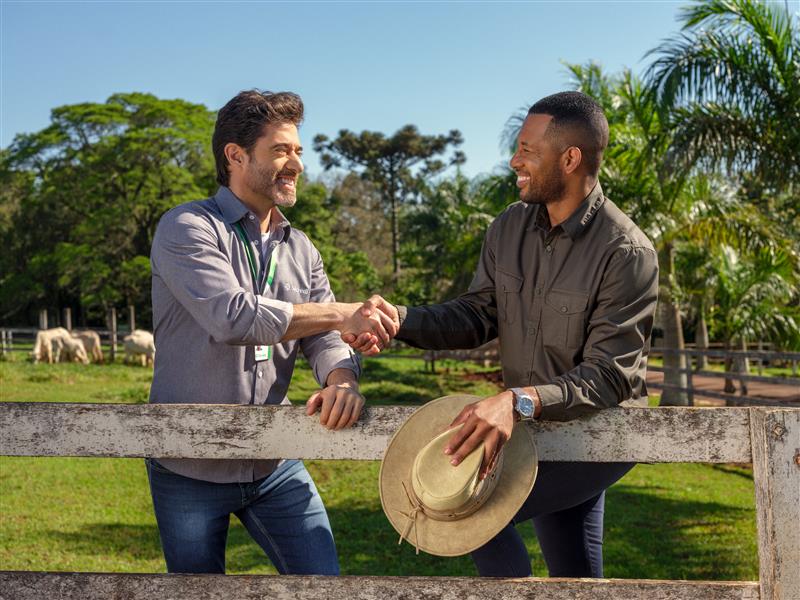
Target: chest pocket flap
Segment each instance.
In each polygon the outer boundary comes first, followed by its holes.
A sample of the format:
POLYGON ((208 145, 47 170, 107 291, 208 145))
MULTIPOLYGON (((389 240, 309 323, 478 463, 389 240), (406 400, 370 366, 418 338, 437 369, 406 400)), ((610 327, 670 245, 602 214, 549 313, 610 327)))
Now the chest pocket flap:
POLYGON ((584 312, 588 304, 588 295, 578 292, 552 289, 546 296, 545 303, 558 313, 565 315, 570 315, 584 312))
POLYGON ((509 324, 513 323, 521 311, 521 302, 520 295, 524 282, 523 278, 497 269, 496 272, 496 284, 498 309, 501 320, 509 324))

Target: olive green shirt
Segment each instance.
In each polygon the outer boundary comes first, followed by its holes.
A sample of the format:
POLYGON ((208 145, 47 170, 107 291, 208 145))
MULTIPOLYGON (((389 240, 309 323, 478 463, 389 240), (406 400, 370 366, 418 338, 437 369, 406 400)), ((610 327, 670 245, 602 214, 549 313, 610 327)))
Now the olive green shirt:
POLYGON ((645 376, 658 289, 657 255, 651 242, 621 210, 603 195, 599 182, 568 220, 551 228, 545 206, 515 202, 493 221, 486 234, 477 271, 467 293, 443 304, 404 308, 400 306, 401 327, 397 338, 420 348, 449 349, 477 347, 499 336, 503 379, 506 387, 535 386, 542 401, 541 419, 568 420, 592 410, 626 404, 647 404, 645 376))

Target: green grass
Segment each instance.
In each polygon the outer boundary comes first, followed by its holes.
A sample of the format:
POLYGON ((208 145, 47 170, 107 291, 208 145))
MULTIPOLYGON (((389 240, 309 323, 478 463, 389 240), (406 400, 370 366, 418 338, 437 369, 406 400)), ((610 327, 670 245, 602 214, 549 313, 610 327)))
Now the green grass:
MULTIPOLYGON (((143 461, 136 459, 42 458, 1 457, 0 462, 0 569, 79 571, 164 572, 143 461)), ((752 475, 747 467, 674 464, 668 465, 639 465, 609 491, 606 506, 605 564, 607 577, 756 580, 757 559, 752 475)), ((378 462, 306 461, 330 513, 343 573, 381 575, 475 575, 470 558, 447 559, 415 554, 412 546, 397 546, 397 535, 382 514, 377 488, 378 462)), ((4 401, 95 402, 145 402, 152 371, 142 367, 120 365, 33 365, 16 356, 0 364, 0 398, 4 401)), ((497 389, 493 384, 463 376, 485 370, 453 361, 437 364, 438 374, 423 373, 421 360, 366 359, 362 388, 371 404, 415 404, 450 392, 486 395, 497 389)), ((234 517, 227 552, 229 573, 275 573, 268 560, 234 517)), ((303 402, 316 387, 307 365, 299 364, 289 395, 294 402, 303 402)), ((535 575, 547 574, 530 523, 520 527, 532 556, 535 575)))

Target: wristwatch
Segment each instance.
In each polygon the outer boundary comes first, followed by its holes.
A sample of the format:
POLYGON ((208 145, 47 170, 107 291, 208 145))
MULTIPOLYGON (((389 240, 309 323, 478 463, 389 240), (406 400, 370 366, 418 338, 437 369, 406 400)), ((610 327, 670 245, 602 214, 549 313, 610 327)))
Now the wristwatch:
POLYGON ((514 409, 521 421, 529 421, 534 419, 535 405, 532 397, 520 388, 509 388, 514 397, 514 409))

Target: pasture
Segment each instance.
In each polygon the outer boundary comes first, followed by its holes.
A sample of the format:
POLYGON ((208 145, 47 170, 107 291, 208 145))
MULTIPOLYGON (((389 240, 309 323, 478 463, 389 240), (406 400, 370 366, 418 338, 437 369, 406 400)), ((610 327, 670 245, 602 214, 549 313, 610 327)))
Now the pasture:
MULTIPOLYGON (((4 458, 0 459, 0 569, 139 572, 164 572, 142 459, 47 458, 4 458)), ((678 579, 757 580, 758 574, 752 476, 749 467, 732 465, 641 464, 609 491, 606 513, 605 560, 607 577, 678 579)), ((409 545, 397 546, 397 537, 381 512, 377 491, 378 462, 307 461, 328 508, 344 574, 397 575, 475 575, 469 558, 445 559, 415 554, 409 545)), ((145 402, 151 378, 151 369, 125 365, 29 364, 20 352, 0 365, 0 397, 3 401, 48 402, 145 402)), ((414 404, 452 392, 488 394, 497 388, 480 373, 487 370, 451 360, 441 364, 437 375, 423 372, 423 361, 397 358, 366 359, 362 388, 370 404, 414 404)), ((273 573, 274 569, 234 517, 228 543, 228 573, 273 573)), ((301 404, 316 387, 307 365, 299 363, 290 392, 291 401, 301 404)), ((547 575, 530 524, 522 528, 532 556, 535 575, 547 575)))

